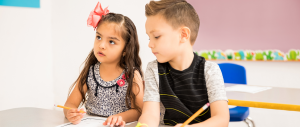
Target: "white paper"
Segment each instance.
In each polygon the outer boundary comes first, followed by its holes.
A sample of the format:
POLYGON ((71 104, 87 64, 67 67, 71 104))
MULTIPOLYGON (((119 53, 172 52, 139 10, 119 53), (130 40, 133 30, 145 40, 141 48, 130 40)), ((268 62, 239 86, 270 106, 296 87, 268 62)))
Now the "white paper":
POLYGON ((245 92, 254 94, 256 93, 267 90, 273 88, 271 87, 263 87, 257 86, 241 85, 233 85, 235 86, 226 87, 225 89, 226 91, 230 91, 245 92))
MULTIPOLYGON (((68 123, 57 126, 55 127, 109 127, 109 124, 108 126, 104 126, 103 123, 105 122, 106 118, 96 117, 85 117, 87 118, 83 118, 79 124, 75 125, 71 123, 68 123)), ((127 123, 129 124, 125 124, 128 125, 132 123, 127 123)))

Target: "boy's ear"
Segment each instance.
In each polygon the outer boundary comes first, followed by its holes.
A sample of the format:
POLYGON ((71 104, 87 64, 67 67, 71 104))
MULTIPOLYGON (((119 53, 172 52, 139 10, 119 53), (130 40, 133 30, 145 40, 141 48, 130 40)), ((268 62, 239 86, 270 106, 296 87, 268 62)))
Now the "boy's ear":
POLYGON ((187 27, 183 27, 180 29, 181 35, 181 39, 180 37, 181 41, 182 42, 189 42, 190 38, 190 32, 191 32, 189 28, 187 27))

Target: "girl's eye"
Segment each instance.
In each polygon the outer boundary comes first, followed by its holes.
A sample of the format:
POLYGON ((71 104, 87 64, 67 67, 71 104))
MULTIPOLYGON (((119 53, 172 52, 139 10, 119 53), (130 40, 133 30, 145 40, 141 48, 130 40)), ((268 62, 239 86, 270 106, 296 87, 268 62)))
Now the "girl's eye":
POLYGON ((114 45, 116 43, 113 41, 109 41, 109 43, 114 45))
POLYGON ((157 36, 155 38, 157 39, 161 36, 157 36))
POLYGON ((98 39, 96 40, 101 40, 101 37, 99 36, 95 37, 98 39))

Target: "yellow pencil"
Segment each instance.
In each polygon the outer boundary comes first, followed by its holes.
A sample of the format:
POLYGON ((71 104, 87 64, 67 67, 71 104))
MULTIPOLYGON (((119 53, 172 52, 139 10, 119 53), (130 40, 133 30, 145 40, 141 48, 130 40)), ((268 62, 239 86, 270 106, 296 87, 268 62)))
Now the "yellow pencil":
MULTIPOLYGON (((61 108, 68 109, 68 110, 72 108, 63 106, 59 105, 56 105, 54 104, 55 107, 60 107, 61 108)), ((81 110, 78 112, 83 113, 87 113, 85 111, 81 110)))
POLYGON ((187 120, 180 126, 183 127, 187 125, 199 115, 205 110, 208 108, 210 104, 208 103, 206 104, 195 113, 187 120))

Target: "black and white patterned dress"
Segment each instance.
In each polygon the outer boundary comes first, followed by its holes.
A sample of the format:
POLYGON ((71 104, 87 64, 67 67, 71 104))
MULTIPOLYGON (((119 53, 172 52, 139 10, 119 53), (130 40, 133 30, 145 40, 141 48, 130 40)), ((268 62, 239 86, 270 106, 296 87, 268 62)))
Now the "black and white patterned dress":
POLYGON ((108 81, 108 82, 104 81, 100 76, 99 70, 100 62, 99 62, 95 64, 96 65, 90 67, 88 76, 87 77, 87 85, 88 89, 87 91, 88 97, 85 105, 88 115, 109 116, 114 115, 129 110, 126 106, 126 101, 125 101, 128 84, 127 81, 123 80, 124 78, 123 73, 124 75, 124 70, 121 75, 112 81, 108 81), (125 81, 123 85, 119 85, 116 83, 121 81, 125 81))

